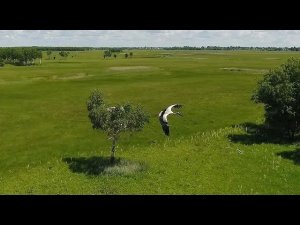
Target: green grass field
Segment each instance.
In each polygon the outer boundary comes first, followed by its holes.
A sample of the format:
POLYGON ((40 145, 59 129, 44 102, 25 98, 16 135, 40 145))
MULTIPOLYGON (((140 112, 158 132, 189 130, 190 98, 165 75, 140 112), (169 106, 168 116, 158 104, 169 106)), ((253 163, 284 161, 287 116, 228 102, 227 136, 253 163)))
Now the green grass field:
POLYGON ((121 54, 115 59, 104 59, 101 51, 72 52, 67 59, 61 59, 57 54, 56 60, 47 60, 46 54, 41 65, 22 67, 6 65, 0 71, 0 194, 7 194, 300 194, 300 148, 297 143, 281 144, 274 142, 257 140, 241 125, 245 123, 260 124, 263 120, 263 106, 252 103, 250 98, 257 82, 266 71, 281 64, 290 56, 299 57, 299 53, 291 52, 221 51, 184 51, 134 50, 132 58, 127 59, 121 54), (91 91, 97 87, 105 93, 106 100, 113 104, 126 101, 142 104, 151 116, 150 122, 141 133, 123 134, 117 148, 118 163, 111 167, 108 162, 111 144, 104 133, 93 130, 87 116, 86 101, 91 91), (181 110, 183 117, 170 116, 170 137, 164 136, 157 115, 165 106, 177 103, 185 105, 181 110))

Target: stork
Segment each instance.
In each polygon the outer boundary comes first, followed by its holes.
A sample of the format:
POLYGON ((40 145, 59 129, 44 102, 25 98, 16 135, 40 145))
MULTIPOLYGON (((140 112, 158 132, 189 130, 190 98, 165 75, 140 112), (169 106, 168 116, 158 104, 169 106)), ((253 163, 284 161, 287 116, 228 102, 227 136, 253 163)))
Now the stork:
POLYGON ((109 107, 108 106, 107 111, 112 112, 116 107, 114 105, 113 107, 109 107))
POLYGON ((172 110, 173 106, 175 108, 180 108, 184 105, 177 104, 173 104, 162 111, 160 112, 158 116, 159 116, 159 120, 163 130, 165 134, 165 135, 169 136, 169 126, 167 118, 168 115, 173 114, 179 115, 181 116, 183 115, 179 112, 173 112, 172 110))
MULTIPOLYGON (((107 111, 111 112, 117 108, 118 107, 113 106, 112 107, 108 107, 107 110, 107 111)), ((119 108, 123 111, 124 111, 124 107, 122 106, 119 108)))

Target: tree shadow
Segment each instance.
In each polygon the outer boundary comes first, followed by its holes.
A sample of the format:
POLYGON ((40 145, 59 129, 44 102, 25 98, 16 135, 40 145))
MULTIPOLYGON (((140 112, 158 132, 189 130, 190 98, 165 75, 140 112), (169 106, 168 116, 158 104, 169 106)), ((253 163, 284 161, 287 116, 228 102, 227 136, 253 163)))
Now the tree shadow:
POLYGON ((277 155, 282 157, 283 158, 291 160, 293 160, 295 165, 300 165, 300 148, 297 149, 293 151, 285 151, 278 153, 277 154, 277 155))
POLYGON ((111 162, 110 157, 102 157, 95 156, 91 157, 85 157, 73 158, 67 157, 69 158, 63 158, 63 161, 67 163, 69 167, 70 170, 75 173, 83 173, 89 175, 100 175, 105 172, 105 170, 111 167, 119 165, 121 162, 119 158, 115 158, 114 162, 111 162))
MULTIPOLYGON (((284 137, 276 132, 266 128, 263 124, 257 124, 249 122, 244 123, 238 125, 238 126, 243 128, 246 132, 246 134, 229 134, 228 137, 232 142, 246 144, 244 145, 260 144, 264 143, 281 144, 286 144, 291 143, 298 140, 299 138, 300 137, 296 137, 293 141, 285 137, 284 137)), ((237 125, 233 125, 234 128, 237 125)))

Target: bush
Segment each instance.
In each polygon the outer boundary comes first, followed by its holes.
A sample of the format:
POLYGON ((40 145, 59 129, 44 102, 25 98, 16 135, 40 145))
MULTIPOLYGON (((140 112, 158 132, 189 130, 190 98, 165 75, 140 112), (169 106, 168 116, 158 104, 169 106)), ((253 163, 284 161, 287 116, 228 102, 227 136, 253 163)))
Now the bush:
POLYGON ((257 103, 263 103, 265 111, 265 123, 266 127, 277 132, 278 134, 286 136, 292 139, 299 133, 300 129, 300 59, 291 58, 279 67, 269 71, 262 80, 258 82, 258 87, 251 98, 257 103))
POLYGON ((0 60, 0 67, 3 67, 5 64, 3 60, 1 58, 0 60))

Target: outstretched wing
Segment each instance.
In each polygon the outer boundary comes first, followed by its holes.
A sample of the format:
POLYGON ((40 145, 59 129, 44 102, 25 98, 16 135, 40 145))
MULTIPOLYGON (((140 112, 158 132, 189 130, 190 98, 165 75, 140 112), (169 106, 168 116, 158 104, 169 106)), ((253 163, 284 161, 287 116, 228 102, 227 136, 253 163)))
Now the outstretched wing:
POLYGON ((164 132, 168 137, 169 135, 169 127, 168 123, 164 121, 163 116, 160 116, 159 119, 161 125, 164 132))
POLYGON ((161 123, 162 128, 165 134, 165 135, 169 136, 169 127, 168 123, 163 122, 165 123, 161 123))
POLYGON ((184 105, 178 104, 172 104, 174 105, 170 105, 170 106, 166 108, 165 113, 165 114, 169 115, 172 111, 173 106, 175 108, 180 108, 184 105))
POLYGON ((167 119, 167 117, 171 112, 172 114, 172 110, 173 106, 175 108, 180 108, 184 105, 178 104, 174 104, 168 107, 164 110, 159 113, 159 120, 161 124, 163 130, 166 135, 169 136, 169 127, 167 119))
POLYGON ((165 134, 165 135, 169 136, 169 127, 166 123, 166 125, 162 125, 162 128, 165 134))
POLYGON ((180 108, 184 105, 179 104, 175 104, 170 106, 172 109, 172 107, 176 108, 180 108))

